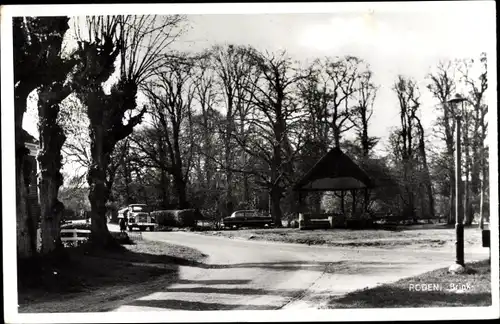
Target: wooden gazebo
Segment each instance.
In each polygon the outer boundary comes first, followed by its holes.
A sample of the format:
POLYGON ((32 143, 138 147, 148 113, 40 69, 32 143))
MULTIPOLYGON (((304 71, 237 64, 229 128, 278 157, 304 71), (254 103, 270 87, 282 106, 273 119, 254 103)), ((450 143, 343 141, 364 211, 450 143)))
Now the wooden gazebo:
MULTIPOLYGON (((334 192, 341 192, 341 209, 344 214, 344 197, 346 192, 351 192, 353 200, 353 212, 354 214, 356 203, 356 191, 364 190, 365 194, 365 204, 364 209, 366 212, 367 203, 368 190, 375 185, 366 172, 361 169, 356 163, 339 148, 335 147, 325 155, 296 183, 293 189, 299 193, 299 205, 302 206, 302 199, 305 192, 329 191, 334 192)), ((299 212, 299 218, 304 217, 299 212)))

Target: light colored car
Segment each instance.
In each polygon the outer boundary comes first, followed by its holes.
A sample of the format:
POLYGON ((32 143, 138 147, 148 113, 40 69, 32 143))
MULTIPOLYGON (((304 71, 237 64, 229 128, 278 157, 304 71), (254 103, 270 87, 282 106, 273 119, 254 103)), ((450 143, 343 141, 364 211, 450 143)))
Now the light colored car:
POLYGON ((119 210, 119 218, 125 217, 128 229, 131 231, 133 228, 137 228, 141 231, 148 229, 153 232, 157 226, 155 218, 151 216, 150 212, 150 208, 145 204, 130 204, 126 208, 119 210))

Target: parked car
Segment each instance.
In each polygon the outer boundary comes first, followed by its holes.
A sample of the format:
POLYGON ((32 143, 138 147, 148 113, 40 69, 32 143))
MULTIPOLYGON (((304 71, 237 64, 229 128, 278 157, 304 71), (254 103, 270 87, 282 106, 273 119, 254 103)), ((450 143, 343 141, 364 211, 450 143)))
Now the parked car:
POLYGON ((263 214, 257 210, 240 210, 232 213, 231 216, 222 219, 222 226, 226 228, 230 228, 237 227, 235 228, 244 227, 261 227, 270 226, 273 224, 272 217, 268 215, 263 214))
POLYGON ((157 226, 155 218, 151 216, 150 212, 150 208, 145 204, 131 204, 126 207, 118 211, 118 218, 125 218, 127 227, 131 232, 134 228, 138 228, 141 231, 148 229, 153 232, 157 226))

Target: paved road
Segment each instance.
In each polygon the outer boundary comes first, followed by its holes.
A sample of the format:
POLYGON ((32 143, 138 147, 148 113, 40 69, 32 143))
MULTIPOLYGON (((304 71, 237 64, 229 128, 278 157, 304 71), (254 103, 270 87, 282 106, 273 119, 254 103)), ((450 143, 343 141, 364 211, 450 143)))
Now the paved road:
MULTIPOLYGON (((284 309, 319 309, 331 295, 341 295, 351 291, 384 283, 415 275, 438 268, 449 266, 454 261, 452 248, 431 251, 403 249, 399 250, 386 250, 374 248, 359 249, 331 247, 315 247, 291 244, 259 242, 221 238, 181 232, 143 232, 144 239, 161 241, 195 248, 209 256, 204 265, 180 267, 180 281, 167 287, 159 287, 149 295, 121 306, 116 311, 204 310, 250 309, 255 310, 284 309)), ((467 249, 465 258, 469 261, 488 258, 487 250, 478 248, 473 251, 467 249)))

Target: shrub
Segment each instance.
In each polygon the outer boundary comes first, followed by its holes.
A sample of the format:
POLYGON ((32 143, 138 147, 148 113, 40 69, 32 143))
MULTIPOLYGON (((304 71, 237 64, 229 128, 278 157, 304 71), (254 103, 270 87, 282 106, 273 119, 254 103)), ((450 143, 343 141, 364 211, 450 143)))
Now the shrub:
POLYGON ((177 226, 175 214, 176 210, 158 210, 160 211, 155 211, 151 212, 151 216, 155 218, 156 221, 159 226, 164 226, 164 227, 168 226, 172 227, 177 226))
POLYGON ((155 217, 156 221, 159 226, 178 227, 190 227, 195 226, 196 222, 195 215, 195 209, 186 209, 184 210, 165 210, 155 211, 151 213, 151 216, 155 217))
POLYGON ((187 209, 183 210, 177 210, 176 213, 176 219, 178 226, 183 227, 192 227, 196 225, 195 213, 195 209, 187 209))

